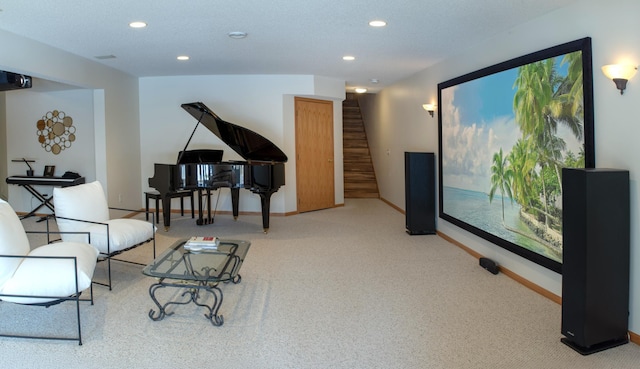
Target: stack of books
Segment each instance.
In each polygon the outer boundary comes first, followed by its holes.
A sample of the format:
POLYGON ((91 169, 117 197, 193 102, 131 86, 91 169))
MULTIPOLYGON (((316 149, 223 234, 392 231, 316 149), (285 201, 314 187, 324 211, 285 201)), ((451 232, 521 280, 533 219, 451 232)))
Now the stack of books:
POLYGON ((184 245, 184 249, 192 251, 209 250, 217 250, 218 245, 220 240, 216 237, 208 236, 192 236, 184 245))

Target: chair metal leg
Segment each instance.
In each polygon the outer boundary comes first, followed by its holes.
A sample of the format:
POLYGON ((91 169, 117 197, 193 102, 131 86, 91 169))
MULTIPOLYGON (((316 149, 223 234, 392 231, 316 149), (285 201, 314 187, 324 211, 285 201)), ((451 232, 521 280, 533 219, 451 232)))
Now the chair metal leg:
MULTIPOLYGON (((75 296, 77 315, 77 319, 78 337, 79 345, 82 345, 81 331, 80 312, 80 297, 79 293, 75 296)), ((93 300, 92 303, 93 305, 93 300)))
POLYGON ((108 286, 110 291, 112 290, 112 286, 111 271, 111 258, 109 255, 107 258, 108 277, 108 286))

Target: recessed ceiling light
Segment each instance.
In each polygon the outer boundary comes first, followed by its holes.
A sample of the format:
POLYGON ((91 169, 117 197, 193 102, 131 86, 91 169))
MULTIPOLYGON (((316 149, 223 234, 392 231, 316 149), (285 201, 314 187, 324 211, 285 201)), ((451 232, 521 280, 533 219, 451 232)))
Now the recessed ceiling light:
POLYGON ((373 79, 370 79, 370 82, 374 84, 380 83, 379 82, 379 80, 375 78, 371 78, 373 79))
POLYGON ((355 88, 355 92, 358 93, 363 93, 367 92, 367 89, 365 88, 355 88))
POLYGON ((353 56, 346 55, 348 56, 343 56, 343 60, 347 61, 351 61, 355 60, 355 57, 353 56))
POLYGON ((237 39, 241 39, 246 38, 248 34, 245 32, 237 31, 233 31, 235 32, 229 32, 228 35, 230 38, 237 39))
POLYGON ((181 55, 177 57, 177 60, 185 61, 190 59, 190 57, 186 55, 181 55))
POLYGON ((129 25, 132 28, 143 28, 147 26, 147 23, 140 21, 136 21, 129 23, 129 25))
POLYGON ((385 21, 381 20, 374 20, 369 22, 369 25, 373 27, 383 27, 387 25, 387 23, 385 21))

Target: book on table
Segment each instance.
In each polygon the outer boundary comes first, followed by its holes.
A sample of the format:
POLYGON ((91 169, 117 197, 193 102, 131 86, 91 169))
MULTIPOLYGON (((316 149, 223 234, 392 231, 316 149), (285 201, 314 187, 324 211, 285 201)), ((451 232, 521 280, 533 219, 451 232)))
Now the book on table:
POLYGON ((190 250, 198 249, 213 250, 217 250, 218 245, 220 240, 216 237, 208 236, 193 236, 185 243, 184 248, 190 250))

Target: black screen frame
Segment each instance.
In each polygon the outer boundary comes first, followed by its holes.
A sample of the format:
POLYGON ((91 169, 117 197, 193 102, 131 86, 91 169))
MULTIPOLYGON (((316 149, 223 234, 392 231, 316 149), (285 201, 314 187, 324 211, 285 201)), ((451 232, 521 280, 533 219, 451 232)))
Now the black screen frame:
POLYGON ((535 263, 558 273, 562 274, 562 264, 552 259, 511 242, 493 233, 489 232, 446 213, 443 209, 443 149, 443 107, 442 94, 443 90, 477 79, 483 78, 498 73, 547 59, 554 58, 578 51, 582 52, 583 102, 584 146, 584 168, 595 168, 594 123, 593 77, 591 37, 580 39, 555 46, 519 57, 475 71, 438 84, 439 170, 439 217, 494 244, 525 258, 535 263))

